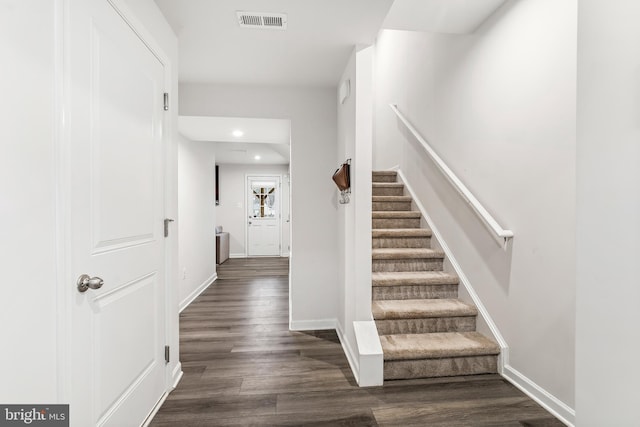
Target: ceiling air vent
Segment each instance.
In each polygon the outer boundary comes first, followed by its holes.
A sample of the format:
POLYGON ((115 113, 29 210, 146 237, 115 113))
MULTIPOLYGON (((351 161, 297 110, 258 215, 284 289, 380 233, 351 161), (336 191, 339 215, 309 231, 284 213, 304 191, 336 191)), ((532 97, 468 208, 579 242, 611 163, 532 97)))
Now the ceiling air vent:
POLYGON ((240 27, 253 28, 272 29, 285 30, 287 27, 287 15, 280 13, 270 13, 248 12, 242 12, 238 11, 237 14, 238 20, 240 27))

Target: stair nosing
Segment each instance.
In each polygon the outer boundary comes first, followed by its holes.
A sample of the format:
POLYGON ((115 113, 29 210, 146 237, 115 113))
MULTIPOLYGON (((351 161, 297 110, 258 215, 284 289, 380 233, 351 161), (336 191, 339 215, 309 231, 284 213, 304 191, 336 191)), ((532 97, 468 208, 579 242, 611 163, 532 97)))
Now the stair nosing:
POLYGON ((462 317, 476 317, 478 313, 477 308, 473 305, 462 302, 458 299, 450 298, 445 298, 441 299, 418 299, 396 300, 381 300, 372 302, 372 311, 374 320, 393 320, 416 319, 439 318, 462 317), (393 311, 385 311, 384 306, 395 306, 393 311), (450 305, 443 309, 442 306, 450 305))
POLYGON ((449 358, 462 357, 487 356, 496 356, 500 354, 500 348, 497 344, 478 332, 445 332, 443 333, 409 334, 404 334, 384 335, 380 336, 383 350, 383 357, 384 361, 416 360, 449 358), (415 337, 419 335, 423 339, 425 338, 442 339, 446 340, 449 336, 452 340, 461 337, 477 342, 480 341, 479 345, 472 348, 462 349, 452 347, 450 342, 447 348, 446 343, 436 349, 416 349, 413 351, 398 351, 394 354, 391 339, 399 339, 403 340, 411 337, 415 343, 415 337))
POLYGON ((372 272, 372 286, 377 287, 412 286, 447 285, 459 285, 459 279, 457 276, 440 271, 419 271, 415 272, 372 272), (410 283, 405 281, 410 279, 410 283))
POLYGON ((385 228, 381 229, 372 229, 372 238, 391 237, 412 237, 419 238, 432 237, 432 230, 425 228, 385 228))
POLYGON ((377 248, 372 250, 372 260, 386 260, 409 259, 441 259, 445 256, 444 252, 427 248, 377 248))
POLYGON ((411 196, 372 196, 372 201, 375 202, 404 202, 402 203, 410 202, 413 200, 411 196))
POLYGON ((372 219, 394 219, 398 218, 405 219, 421 218, 421 213, 418 211, 372 211, 372 219))

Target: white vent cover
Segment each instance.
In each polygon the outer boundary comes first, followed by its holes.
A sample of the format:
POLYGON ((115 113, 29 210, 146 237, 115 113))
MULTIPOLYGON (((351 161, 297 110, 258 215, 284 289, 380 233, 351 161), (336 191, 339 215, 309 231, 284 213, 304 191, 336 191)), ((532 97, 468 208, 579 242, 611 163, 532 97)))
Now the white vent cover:
POLYGON ((245 12, 236 11, 240 27, 253 28, 272 29, 285 30, 287 27, 287 15, 280 13, 245 12))

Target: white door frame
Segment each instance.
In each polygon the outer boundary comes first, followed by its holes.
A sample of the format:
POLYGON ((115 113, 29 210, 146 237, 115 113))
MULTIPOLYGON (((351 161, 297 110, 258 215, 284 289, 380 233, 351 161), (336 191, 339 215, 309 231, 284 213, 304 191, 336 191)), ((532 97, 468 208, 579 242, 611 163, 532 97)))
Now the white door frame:
POLYGON ((285 186, 287 197, 282 196, 283 205, 280 207, 283 208, 285 200, 287 208, 285 217, 285 212, 282 213, 281 224, 281 243, 282 245, 280 253, 280 257, 290 257, 291 235, 291 184, 290 173, 282 175, 281 188, 281 194, 284 194, 285 186), (286 233, 287 239, 285 239, 285 231, 286 233))
POLYGON ((245 252, 245 256, 249 258, 249 236, 248 217, 249 189, 248 191, 249 183, 249 179, 254 178, 278 178, 278 211, 279 219, 278 217, 279 231, 278 235, 279 243, 279 247, 278 256, 282 256, 282 202, 281 198, 282 192, 282 184, 283 176, 279 174, 261 174, 253 173, 251 174, 245 174, 244 189, 245 196, 244 198, 245 202, 244 216, 245 252))
MULTIPOLYGON (((80 362, 71 359, 71 312, 69 303, 77 291, 70 266, 71 258, 70 190, 71 186, 70 164, 71 142, 66 114, 69 110, 69 93, 71 85, 67 69, 65 53, 69 35, 69 25, 67 11, 69 4, 68 0, 54 0, 56 29, 54 34, 55 58, 54 73, 56 130, 54 137, 54 147, 56 162, 55 178, 56 194, 56 257, 57 273, 56 278, 57 330, 57 399, 59 403, 68 403, 71 398, 71 380, 70 375, 72 364, 80 362)), ((176 233, 170 233, 170 237, 165 239, 165 342, 173 348, 172 360, 177 361, 177 347, 178 337, 172 334, 177 317, 177 306, 171 279, 175 271, 173 249, 175 245, 176 233)), ((104 0, 112 6, 162 64, 165 72, 164 81, 165 92, 171 93, 173 70, 169 58, 123 0, 104 0)), ((173 169, 169 167, 175 160, 172 138, 173 130, 173 111, 164 115, 162 140, 164 147, 164 157, 162 161, 165 217, 178 219, 172 196, 176 189, 171 175, 173 169)), ((166 367, 165 378, 165 393, 155 408, 149 408, 152 416, 178 381, 182 373, 180 363, 173 362, 166 367), (169 368, 175 364, 173 371, 169 368)))

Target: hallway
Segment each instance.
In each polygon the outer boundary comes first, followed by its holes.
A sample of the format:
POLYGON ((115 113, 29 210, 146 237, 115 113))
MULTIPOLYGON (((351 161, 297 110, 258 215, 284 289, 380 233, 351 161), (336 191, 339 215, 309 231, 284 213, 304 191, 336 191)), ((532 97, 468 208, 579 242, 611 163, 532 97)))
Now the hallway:
POLYGON ((171 393, 152 423, 151 427, 176 426, 370 426, 558 426, 564 425, 496 374, 472 377, 386 382, 384 387, 359 388, 352 375, 335 331, 293 332, 288 331, 288 258, 256 258, 251 259, 230 259, 218 268, 219 279, 213 284, 180 315, 181 358, 184 375, 177 389, 171 393))

